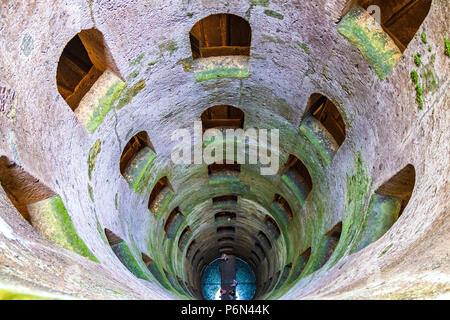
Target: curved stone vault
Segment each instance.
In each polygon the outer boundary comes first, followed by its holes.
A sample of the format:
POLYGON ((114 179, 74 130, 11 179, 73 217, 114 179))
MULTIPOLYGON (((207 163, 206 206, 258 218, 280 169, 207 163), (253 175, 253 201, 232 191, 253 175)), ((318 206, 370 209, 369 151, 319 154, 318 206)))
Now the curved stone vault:
MULTIPOLYGON (((408 1, 319 0, 315 1, 248 0, 199 1, 104 1, 12 1, 0 3, 0 242, 0 296, 27 295, 55 298, 117 299, 202 299, 200 279, 205 266, 224 252, 241 257, 256 271, 256 299, 395 299, 448 298, 450 287, 450 189, 449 4, 448 0, 408 1), (178 128, 194 134, 196 123, 208 128, 279 129, 279 151, 271 144, 266 149, 279 157, 279 167, 275 175, 262 175, 259 164, 238 164, 233 155, 227 164, 174 164, 170 154, 183 146, 171 136, 178 128)), ((203 139, 201 149, 223 142, 203 139)))

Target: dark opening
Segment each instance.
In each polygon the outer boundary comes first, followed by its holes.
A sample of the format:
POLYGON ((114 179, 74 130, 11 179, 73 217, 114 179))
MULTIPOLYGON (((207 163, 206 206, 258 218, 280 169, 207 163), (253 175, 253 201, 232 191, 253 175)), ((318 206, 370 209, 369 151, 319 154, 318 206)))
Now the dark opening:
POLYGON ((281 233, 279 228, 275 220, 269 216, 267 214, 264 220, 264 223, 268 229, 274 237, 276 240, 280 235, 281 233))
POLYGON ((113 246, 118 244, 124 241, 118 236, 110 230, 105 228, 104 230, 105 234, 106 237, 110 246, 113 246))
POLYGON ((50 198, 56 195, 54 192, 19 166, 15 162, 11 161, 3 155, 0 159, 0 183, 10 201, 25 220, 32 224, 32 217, 27 206, 34 203, 50 198))
POLYGON ((173 191, 173 189, 167 177, 163 177, 157 182, 152 191, 150 195, 148 208, 151 212, 156 214, 157 213, 158 203, 156 202, 159 202, 160 198, 164 197, 167 192, 172 191, 173 191))
POLYGON ((301 160, 299 160, 296 156, 292 155, 290 155, 286 164, 285 170, 284 170, 283 174, 287 174, 293 177, 297 180, 304 186, 305 186, 308 193, 312 190, 312 180, 308 170, 301 160))
POLYGON ((220 212, 216 214, 215 215, 215 221, 218 222, 216 221, 231 220, 229 221, 237 219, 236 218, 236 213, 232 212, 220 212))
POLYGON ((164 229, 168 237, 171 238, 175 235, 176 231, 175 229, 180 220, 183 216, 181 212, 178 207, 172 211, 167 219, 165 224, 164 229))
POLYGON ((257 237, 263 245, 271 249, 272 247, 272 245, 268 237, 261 231, 260 231, 257 236, 257 237))
POLYGON ((242 55, 250 55, 251 31, 250 24, 244 19, 238 16, 230 14, 215 14, 207 17, 196 23, 190 32, 190 39, 193 59, 217 56, 242 55))
POLYGON ((278 204, 285 213, 286 213, 288 220, 292 220, 293 218, 293 213, 290 206, 286 200, 280 195, 279 194, 275 194, 275 196, 273 202, 278 204))
POLYGON ((234 241, 234 238, 232 237, 223 237, 217 240, 219 242, 230 241, 234 241))
POLYGON ((237 163, 232 164, 228 164, 224 163, 225 164, 219 164, 215 163, 208 166, 208 172, 209 176, 210 176, 217 173, 231 172, 234 173, 240 173, 240 171, 241 165, 237 163))
POLYGON ((186 254, 186 258, 189 259, 188 257, 189 257, 196 245, 196 241, 194 239, 190 244, 187 250, 186 254))
POLYGON ((179 239, 178 246, 180 249, 181 251, 184 242, 185 242, 186 237, 191 233, 191 230, 189 226, 187 226, 183 231, 181 234, 179 239))
POLYGON ((359 0, 359 5, 367 10, 369 6, 374 5, 378 6, 380 8, 381 16, 381 25, 383 29, 393 40, 401 51, 404 52, 406 48, 415 35, 430 11, 432 0, 392 0, 388 1, 384 0, 359 0))
POLYGON ((226 105, 218 105, 210 108, 203 112, 201 116, 203 131, 213 128, 222 129, 234 129, 243 128, 244 122, 244 115, 243 111, 238 108, 232 106, 226 105))
POLYGON ((104 41, 103 35, 96 29, 83 30, 70 40, 65 47, 60 57, 58 64, 56 78, 58 91, 73 111, 77 108, 82 99, 106 69, 110 69, 116 73, 117 69, 104 41))
POLYGON ((311 96, 309 103, 309 107, 306 115, 311 115, 319 121, 325 128, 333 138, 338 145, 338 147, 342 145, 346 137, 346 133, 345 124, 341 115, 335 104, 326 97, 320 94, 316 93, 311 96))
POLYGON ((237 203, 238 197, 234 195, 228 195, 224 196, 216 197, 212 199, 213 203, 213 205, 225 202, 237 203))
POLYGON ((375 191, 375 193, 400 199, 402 203, 400 211, 398 215, 399 216, 402 214, 410 199, 415 185, 415 170, 413 165, 409 164, 381 186, 375 191))
POLYGON ((223 233, 230 232, 234 233, 235 231, 235 227, 228 226, 224 226, 222 227, 218 227, 217 229, 217 233, 219 234, 223 233))
POLYGON ((154 148, 150 140, 148 135, 146 131, 141 131, 131 138, 126 145, 121 156, 120 161, 120 171, 123 176, 126 170, 130 165, 140 151, 141 151, 145 148, 150 148, 154 153, 154 148))

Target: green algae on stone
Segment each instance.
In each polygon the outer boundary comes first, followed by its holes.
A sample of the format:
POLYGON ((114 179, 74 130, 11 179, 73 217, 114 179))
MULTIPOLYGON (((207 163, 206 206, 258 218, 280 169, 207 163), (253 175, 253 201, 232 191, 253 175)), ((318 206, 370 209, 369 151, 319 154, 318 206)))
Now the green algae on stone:
POLYGON ((116 107, 116 111, 122 109, 125 105, 129 104, 138 93, 146 87, 146 83, 145 80, 141 79, 131 87, 125 89, 120 96, 119 101, 116 107))
POLYGON ((201 82, 218 79, 229 78, 244 79, 250 76, 249 68, 229 68, 224 67, 220 68, 198 72, 196 74, 196 81, 201 82))
POLYGON ((445 51, 445 55, 449 56, 450 58, 450 42, 445 36, 444 39, 445 51))
POLYGON ((32 224, 42 235, 50 240, 57 245, 97 262, 98 261, 88 248, 84 242, 79 236, 65 207, 60 197, 56 196, 27 206, 30 213, 32 224))
POLYGON ((88 191, 90 199, 93 203, 95 202, 94 199, 92 186, 89 184, 88 185, 88 191))
POLYGON ((197 59, 194 62, 194 68, 197 82, 209 81, 210 80, 226 78, 236 78, 241 79, 250 77, 249 64, 249 56, 221 56, 219 57, 212 57, 197 59))
POLYGON ((176 42, 172 40, 167 40, 159 45, 159 48, 161 53, 166 52, 171 52, 171 53, 178 49, 176 42))
POLYGON ((156 153, 149 147, 145 147, 136 155, 124 173, 124 177, 127 182, 132 190, 139 193, 143 191, 148 184, 150 176, 150 168, 153 161, 156 157, 156 153))
POLYGON ((427 44, 428 43, 426 34, 423 32, 421 35, 422 42, 425 44, 427 44))
POLYGON ((339 147, 332 137, 319 121, 312 117, 306 117, 302 122, 299 131, 314 147, 317 152, 325 165, 328 165, 331 161, 339 147))
POLYGON ((158 195, 150 205, 149 208, 152 213, 158 218, 156 219, 160 219, 162 215, 168 207, 175 194, 174 193, 170 188, 166 187, 162 189, 158 195))
POLYGON ((360 7, 355 7, 342 19, 337 28, 339 33, 343 36, 359 49, 362 54, 373 68, 381 80, 384 80, 390 72, 396 65, 401 57, 402 53, 388 34, 384 32, 381 26, 376 22, 374 18, 367 13, 368 12, 360 7))
POLYGON ((305 43, 302 43, 298 42, 299 46, 306 54, 310 55, 311 53, 311 52, 308 47, 305 43))
POLYGON ((142 60, 144 56, 144 54, 139 55, 136 59, 135 59, 131 61, 130 62, 130 66, 133 66, 139 64, 142 60))
POLYGON ((380 237, 386 233, 398 218, 401 205, 401 200, 399 199, 384 195, 374 194, 371 198, 359 239, 356 246, 352 252, 358 251, 364 248, 373 242, 377 241, 380 237))
POLYGON ((0 289, 0 300, 51 300, 51 298, 47 298, 31 294, 23 293, 10 290, 0 289))
POLYGON ((260 6, 268 7, 270 3, 270 0, 251 0, 249 1, 251 5, 255 5, 260 6))
POLYGON ((423 90, 419 81, 419 77, 417 72, 416 70, 412 70, 411 73, 411 78, 414 84, 415 84, 416 94, 416 100, 419 104, 419 109, 423 109, 423 90))
POLYGON ((218 184, 225 183, 239 182, 239 172, 227 171, 226 172, 222 172, 212 173, 209 178, 209 183, 210 185, 214 185, 218 184))
POLYGON ((308 196, 309 192, 306 185, 303 183, 301 178, 291 170, 288 170, 286 173, 281 176, 281 179, 289 188, 295 195, 301 206, 302 206, 305 201, 307 196, 308 196))
POLYGON ((92 172, 95 167, 96 161, 98 155, 101 151, 101 144, 102 144, 100 139, 98 139, 91 148, 89 152, 87 163, 88 163, 88 172, 89 180, 91 180, 91 178, 92 172))
POLYGON ((118 80, 111 85, 104 95, 98 102, 97 106, 92 110, 90 116, 85 125, 88 132, 92 134, 98 127, 103 121, 105 117, 111 109, 113 105, 119 98, 122 92, 126 86, 126 83, 120 80, 118 80))
POLYGON ((417 66, 420 67, 422 63, 421 60, 420 54, 415 54, 414 57, 414 61, 417 66))
POLYGON ((141 268, 137 261, 133 255, 129 247, 125 241, 121 241, 119 244, 112 245, 112 249, 116 256, 129 271, 138 278, 150 281, 148 277, 141 268))
POLYGON ((182 59, 177 62, 177 65, 181 65, 183 68, 184 72, 190 72, 194 71, 193 64, 193 58, 189 57, 189 58, 182 59))
POLYGON ((272 10, 268 9, 266 9, 265 11, 264 9, 264 14, 266 14, 268 16, 278 19, 283 20, 284 18, 284 16, 282 14, 272 10))

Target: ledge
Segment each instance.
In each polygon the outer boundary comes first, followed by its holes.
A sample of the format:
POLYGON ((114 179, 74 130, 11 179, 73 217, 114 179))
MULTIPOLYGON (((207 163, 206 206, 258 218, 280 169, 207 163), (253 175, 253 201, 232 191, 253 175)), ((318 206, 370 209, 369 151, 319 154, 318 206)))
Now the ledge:
POLYGON ((299 202, 301 206, 302 206, 310 192, 307 187, 304 183, 301 182, 302 178, 292 170, 288 170, 281 178, 284 183, 289 187, 295 195, 299 202))
POLYGON ((138 153, 124 173, 125 180, 127 181, 131 189, 136 192, 142 192, 147 185, 150 177, 150 167, 156 157, 156 153, 152 149, 145 147, 138 153))
POLYGON ((335 141, 325 128, 318 120, 311 116, 307 116, 303 121, 299 129, 300 134, 306 137, 318 153, 322 160, 325 165, 329 164, 339 148, 338 144, 335 141))
POLYGON ((157 218, 160 218, 162 213, 166 210, 169 204, 173 198, 174 197, 174 193, 170 188, 166 187, 165 187, 155 199, 151 205, 150 208, 151 212, 157 216, 157 218))
POLYGON ((373 68, 380 79, 384 80, 401 58, 402 53, 390 36, 389 36, 369 13, 361 7, 357 6, 351 10, 342 20, 338 25, 337 31, 353 44, 358 49, 373 68))
POLYGON ((244 79, 250 77, 249 66, 249 56, 220 56, 216 57, 202 58, 194 60, 193 66, 197 82, 201 82, 225 78, 229 78, 244 79))
POLYGON ((95 262, 99 262, 89 249, 84 242, 79 236, 65 207, 60 197, 56 196, 27 206, 30 215, 31 223, 41 235, 53 242, 53 243, 66 249, 88 258, 95 262))
POLYGON ((138 278, 150 281, 148 277, 141 268, 131 252, 126 242, 124 241, 119 243, 111 246, 113 251, 117 257, 128 270, 134 275, 138 278))
POLYGON ((361 234, 352 253, 361 250, 370 244, 376 241, 388 231, 398 218, 401 206, 401 200, 393 197, 378 194, 374 194, 371 198, 361 234))
POLYGON ((106 70, 95 83, 82 99, 79 105, 74 112, 79 122, 84 125, 88 132, 92 134, 103 121, 105 117, 109 112, 114 104, 119 98, 126 85, 126 83, 119 78, 111 70, 106 70))

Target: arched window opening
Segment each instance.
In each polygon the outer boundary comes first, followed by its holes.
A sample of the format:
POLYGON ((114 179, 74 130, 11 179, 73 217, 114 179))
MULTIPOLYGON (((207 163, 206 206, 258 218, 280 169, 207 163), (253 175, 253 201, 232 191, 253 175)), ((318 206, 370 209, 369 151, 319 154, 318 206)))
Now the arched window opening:
POLYGON ((197 245, 196 241, 194 239, 190 244, 187 250, 186 255, 186 257, 189 261, 189 256, 190 256, 197 245))
POLYGON ((232 212, 220 212, 216 214, 215 215, 215 222, 223 222, 228 221, 226 222, 231 222, 235 220, 236 220, 236 213, 232 212))
POLYGON ((345 124, 343 118, 335 104, 323 95, 317 93, 312 95, 309 101, 308 106, 308 110, 305 116, 311 116, 318 120, 330 135, 339 147, 342 145, 346 137, 346 133, 345 124))
POLYGON ((34 218, 39 219, 39 217, 32 217, 32 213, 30 211, 28 206, 56 196, 54 192, 15 163, 3 155, 0 159, 0 184, 11 202, 24 219, 28 221, 32 226, 34 218))
POLYGON ((154 187, 150 195, 148 208, 152 213, 157 214, 161 205, 164 200, 165 199, 169 197, 173 192, 174 191, 167 177, 164 177, 159 180, 158 181, 154 187))
MULTIPOLYGON (((151 153, 151 154, 155 153, 154 148, 150 140, 148 135, 146 131, 141 131, 131 138, 126 145, 121 156, 120 161, 120 171, 122 175, 126 178, 126 174, 128 169, 132 166, 133 160, 140 158, 139 155, 143 153, 148 154, 146 153, 151 153)), ((139 166, 139 163, 134 164, 139 166)))
POLYGON ((251 30, 250 24, 244 19, 238 16, 230 14, 213 14, 201 20, 194 25, 190 32, 190 39, 192 54, 194 59, 218 56, 243 55, 250 56, 251 30))
POLYGON ((266 257, 266 253, 262 246, 257 242, 255 242, 254 249, 255 251, 261 259, 262 260, 266 257))
POLYGON ((187 226, 183 231, 181 234, 178 242, 178 246, 180 250, 182 250, 192 232, 189 226, 187 226))
POLYGON ((170 214, 166 221, 164 228, 168 238, 171 239, 175 237, 178 228, 181 224, 183 220, 184 216, 177 206, 170 214))
POLYGON ((269 216, 267 214, 264 220, 264 223, 267 228, 274 238, 276 239, 280 236, 281 232, 275 220, 269 216))
POLYGON ((299 160, 296 156, 290 155, 287 162, 282 178, 292 189, 301 202, 303 203, 312 189, 312 180, 309 172, 303 162, 299 160))
POLYGON ((309 261, 311 253, 311 248, 309 248, 306 250, 298 257, 295 268, 293 275, 292 273, 291 281, 294 281, 298 279, 309 261))
POLYGON ((123 240, 118 236, 110 230, 106 228, 104 229, 105 235, 106 237, 110 246, 112 247, 119 244, 123 242, 123 240))
POLYGON ((377 189, 370 199, 369 206, 367 210, 364 227, 358 240, 355 245, 355 249, 352 252, 361 250, 370 244, 376 241, 384 235, 400 217, 408 204, 415 186, 415 170, 412 165, 408 165, 401 170, 377 189))
POLYGON ((287 201, 281 195, 277 194, 275 194, 274 198, 273 203, 280 212, 288 221, 292 221, 293 219, 293 213, 290 206, 287 201))
POLYGON ((256 265, 259 265, 261 262, 261 260, 257 253, 253 250, 251 252, 250 258, 254 261, 256 261, 256 265))
POLYGON ((410 199, 415 185, 415 170, 413 165, 409 164, 381 186, 375 191, 376 194, 394 198, 400 202, 400 206, 397 218, 402 214, 410 199))
POLYGON ((233 253, 234 248, 232 247, 221 247, 219 250, 219 252, 220 254, 225 253, 229 255, 232 255, 233 253))
POLYGON ((333 254, 339 242, 342 231, 342 222, 337 223, 332 229, 325 234, 325 240, 323 244, 323 258, 320 263, 319 268, 323 266, 330 258, 333 254))
POLYGON ((213 128, 222 130, 231 129, 236 129, 240 128, 243 129, 245 116, 243 111, 238 108, 232 106, 226 105, 218 105, 207 109, 201 116, 203 131, 204 132, 209 129, 213 128))
POLYGON ((219 243, 222 242, 230 241, 234 241, 234 238, 232 237, 223 237, 217 240, 219 243))
POLYGON ((241 165, 235 162, 234 164, 229 164, 223 163, 225 164, 219 164, 215 163, 208 166, 208 174, 211 178, 212 177, 217 174, 231 173, 232 174, 239 174, 241 169, 241 165))
POLYGON ((73 37, 66 45, 59 59, 56 76, 58 91, 73 111, 77 109, 81 101, 86 94, 94 85, 104 72, 109 69, 113 72, 117 72, 117 69, 106 45, 102 33, 96 29, 83 30, 73 37))
POLYGON ((224 226, 222 227, 218 227, 217 230, 217 234, 220 234, 218 235, 225 233, 234 233, 235 231, 235 227, 228 226, 224 226))
POLYGON ((269 239, 266 235, 266 234, 261 231, 260 231, 257 236, 257 237, 259 240, 263 245, 264 246, 270 249, 272 248, 272 245, 269 239))
POLYGON ((238 198, 237 196, 233 195, 228 195, 224 196, 216 197, 212 199, 213 205, 214 206, 228 205, 227 204, 233 205, 237 204, 238 198))
POLYGON ((406 48, 415 35, 430 11, 432 0, 396 0, 392 1, 378 0, 359 0, 358 4, 363 8, 373 15, 376 20, 380 23, 383 29, 392 39, 401 51, 404 52, 406 48))
POLYGON ((292 270, 292 263, 288 263, 283 269, 283 273, 281 275, 280 280, 279 280, 277 285, 275 289, 277 290, 283 285, 284 285, 290 274, 292 270))

